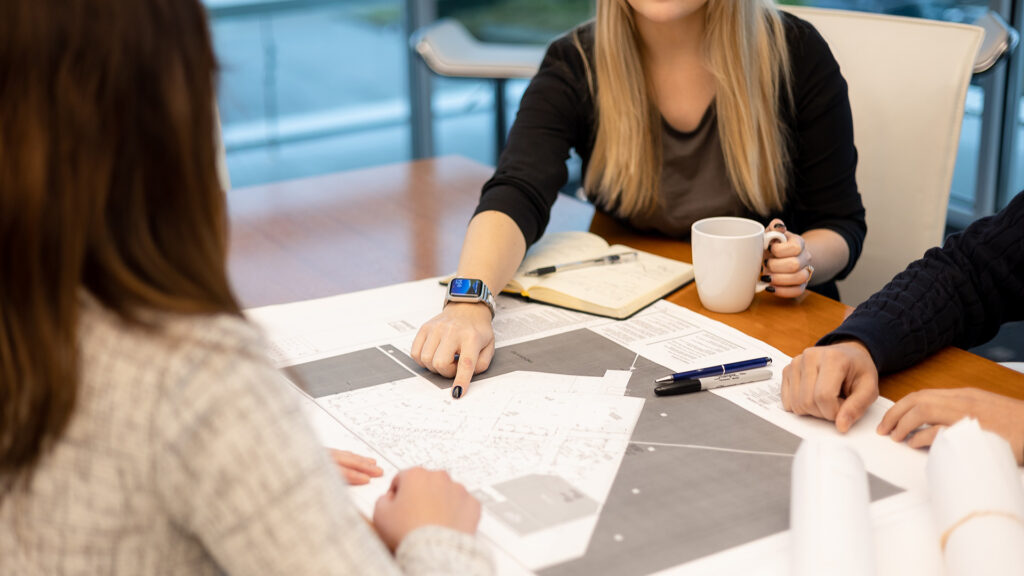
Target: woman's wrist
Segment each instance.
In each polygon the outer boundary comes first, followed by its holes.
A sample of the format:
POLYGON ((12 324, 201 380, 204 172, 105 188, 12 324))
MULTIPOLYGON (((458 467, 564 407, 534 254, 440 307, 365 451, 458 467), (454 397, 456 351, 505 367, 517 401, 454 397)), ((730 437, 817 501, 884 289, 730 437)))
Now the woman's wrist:
POLYGON ((835 276, 846 267, 850 257, 850 249, 845 239, 835 231, 828 229, 813 229, 807 231, 802 235, 805 241, 806 248, 814 257, 812 262, 814 266, 813 280, 810 285, 818 285, 834 280, 835 276))

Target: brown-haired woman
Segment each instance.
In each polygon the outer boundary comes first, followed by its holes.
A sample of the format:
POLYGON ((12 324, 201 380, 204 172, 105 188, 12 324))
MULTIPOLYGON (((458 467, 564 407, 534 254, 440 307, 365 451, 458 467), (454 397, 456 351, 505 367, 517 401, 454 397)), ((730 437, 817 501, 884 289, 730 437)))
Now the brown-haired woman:
POLYGON ((430 572, 487 573, 490 561, 473 536, 480 505, 443 473, 418 469, 402 472, 374 511, 377 538, 346 497, 345 485, 305 421, 297 401, 264 357, 261 337, 243 319, 226 275, 226 209, 216 175, 213 113, 215 64, 204 12, 197 0, 37 0, 0 2, 0 570, 6 574, 287 573, 302 574, 430 572))

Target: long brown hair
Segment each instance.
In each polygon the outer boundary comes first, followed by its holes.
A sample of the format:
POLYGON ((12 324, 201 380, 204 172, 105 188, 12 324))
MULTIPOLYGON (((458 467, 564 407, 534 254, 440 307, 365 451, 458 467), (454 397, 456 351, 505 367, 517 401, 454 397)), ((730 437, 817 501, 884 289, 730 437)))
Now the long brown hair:
POLYGON ((192 314, 241 313, 226 274, 227 226, 226 205, 216 169, 214 99, 216 65, 204 10, 197 0, 35 0, 0 2, 0 496, 30 475, 43 453, 61 437, 75 406, 80 362, 76 340, 82 290, 129 323, 140 324, 143 309, 192 314))
MULTIPOLYGON (((716 80, 715 104, 718 115, 718 129, 729 179, 745 206, 764 216, 783 207, 788 186, 789 158, 781 104, 791 104, 789 91, 790 61, 783 23, 773 0, 707 0, 704 56, 716 80)), ((660 115, 645 77, 640 41, 628 0, 596 0, 594 71, 596 77, 597 133, 584 185, 588 192, 602 199, 604 205, 616 207, 616 214, 626 217, 656 209, 661 176, 660 115)))

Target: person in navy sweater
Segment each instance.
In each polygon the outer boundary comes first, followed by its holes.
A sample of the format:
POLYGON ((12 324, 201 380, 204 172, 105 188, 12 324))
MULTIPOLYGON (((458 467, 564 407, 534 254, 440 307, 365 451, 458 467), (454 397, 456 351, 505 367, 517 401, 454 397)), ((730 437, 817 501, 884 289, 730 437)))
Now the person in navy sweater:
MULTIPOLYGON (((942 248, 932 248, 859 307, 839 327, 793 360, 783 373, 782 400, 785 410, 835 421, 837 429, 844 433, 860 418, 878 395, 878 376, 911 366, 948 345, 968 348, 991 340, 1002 323, 1024 319, 1024 192, 1020 193, 998 214, 978 220, 961 233, 950 236, 942 248)), ((877 431, 898 441, 906 440, 911 447, 929 447, 940 429, 968 415, 978 419, 982 427, 1000 434, 1010 442, 1019 464, 1024 464, 1024 402, 975 388, 916 391, 897 402, 884 416, 877 431), (910 435, 922 425, 926 428, 910 435)))

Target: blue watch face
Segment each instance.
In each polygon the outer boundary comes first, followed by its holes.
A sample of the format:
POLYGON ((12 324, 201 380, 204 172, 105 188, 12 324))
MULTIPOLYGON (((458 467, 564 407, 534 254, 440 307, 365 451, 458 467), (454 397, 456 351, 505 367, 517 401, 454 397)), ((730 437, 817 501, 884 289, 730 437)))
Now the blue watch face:
POLYGON ((480 297, 483 293, 483 282, 477 279, 455 278, 449 283, 449 294, 453 296, 480 297))

